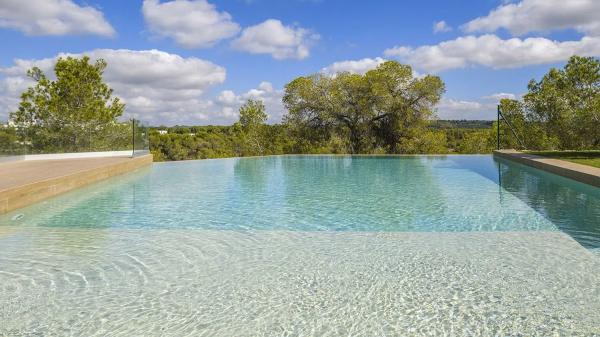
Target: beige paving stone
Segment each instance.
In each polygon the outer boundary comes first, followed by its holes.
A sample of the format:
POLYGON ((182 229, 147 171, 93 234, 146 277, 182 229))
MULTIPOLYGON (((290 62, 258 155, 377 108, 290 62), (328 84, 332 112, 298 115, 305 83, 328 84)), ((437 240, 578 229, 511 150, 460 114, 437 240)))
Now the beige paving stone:
POLYGON ((587 184, 598 187, 600 187, 600 169, 591 166, 574 163, 566 161, 538 156, 521 152, 514 150, 494 150, 494 156, 515 161, 516 162, 549 172, 587 184))
POLYGON ((133 158, 120 157, 44 160, 10 162, 0 164, 0 214, 5 213, 40 201, 56 195, 118 175, 132 171, 152 163, 152 155, 149 154, 133 158))

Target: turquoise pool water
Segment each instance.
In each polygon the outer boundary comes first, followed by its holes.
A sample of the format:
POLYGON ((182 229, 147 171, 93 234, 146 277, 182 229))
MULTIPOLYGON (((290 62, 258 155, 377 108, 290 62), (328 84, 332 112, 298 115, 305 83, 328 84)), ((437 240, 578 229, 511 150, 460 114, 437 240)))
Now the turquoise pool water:
POLYGON ((209 160, 154 164, 153 169, 78 192, 57 202, 49 202, 14 213, 23 215, 14 220, 3 218, 5 224, 20 223, 39 226, 74 227, 181 228, 228 229, 263 229, 355 231, 464 231, 551 230, 557 227, 578 223, 583 225, 600 217, 599 190, 584 187, 560 178, 536 174, 524 167, 506 162, 496 162, 488 156, 416 157, 358 157, 282 156, 278 157, 209 160), (559 214, 548 214, 554 210, 559 214))
POLYGON ((277 156, 273 157, 224 159, 153 164, 152 168, 100 183, 0 217, 0 335, 42 334, 109 335, 320 335, 453 334, 530 335, 535 333, 600 334, 600 189, 488 156, 277 156))
POLYGON ((2 224, 53 227, 88 228, 172 228, 232 230, 363 231, 442 232, 488 231, 564 230, 587 247, 600 246, 600 189, 588 186, 507 161, 496 161, 490 156, 408 156, 404 157, 334 156, 277 156, 260 158, 242 158, 163 163, 156 163, 152 169, 112 180, 5 216, 0 219, 2 224))

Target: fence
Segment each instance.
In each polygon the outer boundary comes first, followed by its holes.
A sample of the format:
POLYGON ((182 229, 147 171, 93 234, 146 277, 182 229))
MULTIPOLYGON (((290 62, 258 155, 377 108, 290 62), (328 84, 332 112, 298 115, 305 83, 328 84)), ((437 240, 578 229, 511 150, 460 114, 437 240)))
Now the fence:
POLYGON ((149 152, 149 140, 148 136, 149 130, 147 124, 137 119, 133 119, 126 122, 99 123, 95 122, 81 123, 56 123, 49 127, 33 125, 29 126, 22 126, 0 125, 0 161, 10 160, 58 158, 113 156, 134 156, 149 152))
POLYGON ((497 123, 496 121, 497 131, 496 135, 497 139, 497 148, 498 150, 502 148, 504 143, 509 147, 518 149, 525 150, 526 148, 525 144, 522 139, 517 133, 516 129, 511 122, 502 112, 501 106, 499 104, 497 107, 497 123), (507 129, 511 132, 507 136, 507 129), (510 136, 513 139, 509 139, 510 136))

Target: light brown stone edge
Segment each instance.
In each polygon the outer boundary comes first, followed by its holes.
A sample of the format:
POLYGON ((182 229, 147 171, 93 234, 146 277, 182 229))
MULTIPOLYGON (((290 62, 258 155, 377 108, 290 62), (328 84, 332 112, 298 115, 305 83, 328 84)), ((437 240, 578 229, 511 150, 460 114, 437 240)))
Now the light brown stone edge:
POLYGON ((590 166, 570 162, 557 159, 547 158, 540 156, 525 153, 514 150, 496 150, 493 152, 494 156, 510 160, 529 166, 555 174, 564 177, 583 183, 597 187, 600 187, 600 169, 590 166))
POLYGON ((41 201, 48 198, 94 183, 106 179, 129 172, 133 171, 139 168, 152 164, 154 157, 150 154, 132 158, 124 162, 116 163, 94 168, 55 178, 45 180, 5 190, 0 192, 0 215, 41 201))

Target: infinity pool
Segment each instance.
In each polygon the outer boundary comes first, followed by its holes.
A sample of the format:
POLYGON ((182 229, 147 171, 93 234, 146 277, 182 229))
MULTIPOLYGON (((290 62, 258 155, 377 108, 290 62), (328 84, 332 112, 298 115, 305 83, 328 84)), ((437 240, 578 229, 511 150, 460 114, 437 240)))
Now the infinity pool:
POLYGON ((600 189, 489 156, 279 156, 271 157, 157 163, 151 168, 106 181, 0 217, 0 335, 237 335, 412 335, 435 334, 458 335, 600 335, 600 189))

